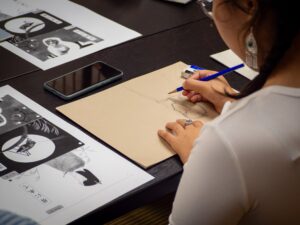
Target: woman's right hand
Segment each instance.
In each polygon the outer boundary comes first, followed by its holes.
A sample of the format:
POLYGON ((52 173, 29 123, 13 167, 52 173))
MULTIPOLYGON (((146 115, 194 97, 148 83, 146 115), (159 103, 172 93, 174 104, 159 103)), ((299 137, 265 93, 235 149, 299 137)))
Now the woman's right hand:
POLYGON ((221 112, 226 101, 233 101, 236 99, 226 96, 226 92, 231 94, 235 93, 226 80, 223 76, 214 79, 209 81, 200 81, 201 78, 216 73, 215 71, 205 70, 200 70, 195 73, 183 83, 184 90, 182 94, 188 98, 192 102, 199 102, 203 101, 212 103, 218 113, 222 113, 221 112))

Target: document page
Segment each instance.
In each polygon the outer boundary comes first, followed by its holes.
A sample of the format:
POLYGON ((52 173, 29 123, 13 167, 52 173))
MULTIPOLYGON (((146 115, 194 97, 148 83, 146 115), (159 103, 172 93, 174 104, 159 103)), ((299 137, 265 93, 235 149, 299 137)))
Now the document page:
POLYGON ((1 0, 0 15, 0 28, 13 35, 14 37, 4 42, 0 43, 1 46, 12 52, 38 67, 44 70, 60 65, 98 51, 105 48, 121 43, 142 35, 134 31, 108 19, 84 7, 74 3, 72 1, 60 0, 1 0))
POLYGON ((81 131, 39 105, 9 86, 2 86, 0 92, 0 208, 31 218, 41 224, 66 224, 98 208, 154 178, 151 175, 103 145, 91 138, 81 131))

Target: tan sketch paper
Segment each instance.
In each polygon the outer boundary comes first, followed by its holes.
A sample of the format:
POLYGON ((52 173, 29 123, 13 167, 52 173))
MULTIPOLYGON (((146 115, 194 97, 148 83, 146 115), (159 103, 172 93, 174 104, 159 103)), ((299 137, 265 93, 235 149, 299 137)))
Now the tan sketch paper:
POLYGON ((183 80, 180 76, 181 72, 187 65, 183 63, 179 62, 161 69, 128 81, 104 91, 65 105, 58 107, 57 110, 64 114, 84 128, 128 157, 144 167, 149 167, 175 154, 169 148, 166 143, 159 138, 157 134, 157 129, 163 129, 167 122, 182 118, 189 118, 195 120, 201 120, 205 122, 215 117, 218 114, 213 110, 211 106, 203 103, 194 104, 189 102, 179 93, 168 95, 167 93, 177 87, 182 85, 183 80))

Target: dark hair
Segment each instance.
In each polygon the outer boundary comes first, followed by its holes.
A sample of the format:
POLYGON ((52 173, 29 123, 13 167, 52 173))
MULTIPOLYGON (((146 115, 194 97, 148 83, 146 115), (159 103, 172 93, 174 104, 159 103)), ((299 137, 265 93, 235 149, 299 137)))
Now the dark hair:
MULTIPOLYGON (((249 24, 245 25, 245 29, 250 29, 250 27, 253 27, 254 36, 260 25, 267 15, 272 15, 274 28, 274 37, 272 37, 272 45, 270 50, 264 59, 259 71, 259 75, 246 85, 241 91, 238 95, 230 96, 234 98, 239 99, 249 95, 262 88, 268 78, 279 62, 283 57, 286 52, 291 46, 294 40, 299 32, 299 14, 298 9, 293 1, 286 2, 279 0, 257 0, 257 4, 256 11, 252 19, 249 24)), ((224 4, 230 4, 238 8, 248 14, 247 9, 246 9, 241 5, 240 0, 224 0, 224 4)))

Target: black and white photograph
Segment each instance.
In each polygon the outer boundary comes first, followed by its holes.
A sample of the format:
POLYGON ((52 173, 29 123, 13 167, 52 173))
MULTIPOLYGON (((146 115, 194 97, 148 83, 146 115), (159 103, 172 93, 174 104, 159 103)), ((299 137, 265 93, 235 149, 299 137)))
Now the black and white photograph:
POLYGON ((6 95, 0 98, 0 138, 2 134, 22 126, 26 125, 26 124, 38 119, 42 117, 41 116, 32 110, 9 95, 6 95))
POLYGON ((0 11, 3 15, 0 21, 0 28, 13 35, 13 37, 0 43, 0 46, 4 48, 43 70, 46 70, 82 57, 98 51, 124 42, 140 36, 141 34, 92 11, 71 1, 51 0, 1 0, 1 7, 0 11), (67 7, 67 11, 61 9, 67 7))
POLYGON ((69 26, 62 29, 57 30, 31 38, 29 38, 24 41, 13 44, 17 47, 37 58, 42 61, 46 61, 50 59, 65 55, 70 54, 77 52, 81 49, 88 47, 104 40, 97 37, 76 27, 69 26))
POLYGON ((10 33, 14 35, 14 38, 10 42, 14 44, 36 36, 56 30, 70 25, 70 24, 44 11, 35 11, 37 12, 32 12, 19 16, 7 19, 0 22, 0 28, 5 30, 10 33))
POLYGON ((5 170, 0 171, 0 176, 13 172, 18 174, 30 169, 75 149, 83 145, 83 143, 43 118, 41 118, 1 135, 0 144, 0 162, 5 170))

